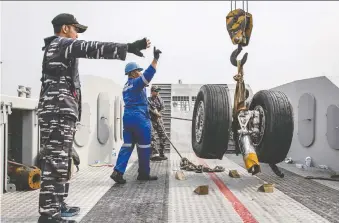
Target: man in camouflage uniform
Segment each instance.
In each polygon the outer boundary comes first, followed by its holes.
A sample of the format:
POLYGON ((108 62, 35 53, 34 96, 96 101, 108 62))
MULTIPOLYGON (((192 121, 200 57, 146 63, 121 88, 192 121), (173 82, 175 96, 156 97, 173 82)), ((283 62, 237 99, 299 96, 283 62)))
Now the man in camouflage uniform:
POLYGON ((132 43, 124 44, 109 42, 87 41, 77 39, 78 33, 82 33, 86 31, 87 27, 79 24, 73 15, 64 13, 57 16, 52 20, 55 35, 45 38, 44 55, 42 69, 42 76, 41 80, 42 84, 39 101, 38 110, 41 140, 41 149, 45 149, 41 164, 42 169, 41 188, 39 198, 39 211, 40 215, 39 222, 76 222, 62 219, 62 217, 71 217, 79 213, 80 207, 70 207, 65 204, 64 200, 68 194, 69 182, 71 171, 71 152, 74 140, 74 135, 76 127, 76 122, 81 120, 81 88, 78 70, 78 58, 99 59, 112 59, 125 60, 127 52, 135 54, 139 56, 144 56, 140 51, 149 47, 150 42, 145 38, 132 43))
POLYGON ((162 160, 166 160, 167 158, 164 154, 166 139, 165 133, 163 130, 163 126, 162 113, 164 109, 164 103, 163 101, 158 94, 161 89, 160 88, 156 86, 152 86, 151 89, 151 97, 148 97, 150 114, 151 117, 152 127, 151 143, 152 153, 151 160, 156 161, 162 160), (158 150, 157 151, 155 134, 157 133, 160 140, 160 149, 158 150))

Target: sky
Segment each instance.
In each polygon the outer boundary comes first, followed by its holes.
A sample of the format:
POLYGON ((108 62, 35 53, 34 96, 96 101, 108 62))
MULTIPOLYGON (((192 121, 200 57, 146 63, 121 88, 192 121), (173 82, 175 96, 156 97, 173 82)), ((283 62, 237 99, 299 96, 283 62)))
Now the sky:
MULTIPOLYGON (((153 58, 152 50, 154 45, 163 52, 159 60, 158 69, 153 83, 177 83, 180 78, 184 84, 201 84, 234 83, 233 77, 238 69, 230 63, 229 56, 237 46, 232 44, 226 28, 226 16, 230 10, 230 1, 206 2, 201 1, 177 2, 141 2, 98 1, 74 2, 63 1, 53 2, 29 2, 1 1, 1 94, 17 95, 16 90, 18 85, 32 86, 32 96, 36 98, 40 89, 40 85, 43 39, 53 34, 51 21, 57 14, 65 12, 74 14, 79 22, 89 27, 85 33, 80 35, 78 39, 127 43, 146 37, 152 41, 152 48, 145 52, 145 58, 140 58, 129 53, 125 61, 113 60, 98 60, 80 59, 79 75, 94 75, 109 78, 122 85, 127 81, 123 71, 127 62, 134 61, 146 68, 153 58)), ((251 86, 254 92, 275 87, 292 81, 319 76, 339 76, 339 41, 338 16, 339 2, 305 1, 286 1, 282 2, 272 1, 249 1, 249 11, 253 16, 254 25, 249 45, 242 50, 249 53, 248 60, 244 67, 245 82, 251 86)), ((237 7, 242 7, 241 1, 238 1, 237 7)))

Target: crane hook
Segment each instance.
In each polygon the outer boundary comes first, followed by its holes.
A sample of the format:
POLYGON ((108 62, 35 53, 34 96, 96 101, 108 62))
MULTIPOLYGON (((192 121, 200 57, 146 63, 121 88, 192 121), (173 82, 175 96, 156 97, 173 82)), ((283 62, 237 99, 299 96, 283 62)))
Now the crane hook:
MULTIPOLYGON (((242 49, 242 47, 239 43, 238 46, 238 48, 232 52, 230 59, 231 63, 236 67, 238 66, 237 60, 237 56, 241 53, 242 49)), ((248 53, 245 53, 243 57, 240 61, 240 65, 241 67, 246 63, 247 59, 248 53)))

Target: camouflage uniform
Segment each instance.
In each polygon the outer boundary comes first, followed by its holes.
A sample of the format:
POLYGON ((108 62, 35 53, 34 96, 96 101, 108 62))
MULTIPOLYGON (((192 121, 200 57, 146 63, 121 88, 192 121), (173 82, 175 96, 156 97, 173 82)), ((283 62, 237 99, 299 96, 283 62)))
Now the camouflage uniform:
POLYGON ((42 149, 46 149, 42 164, 42 180, 39 201, 39 211, 41 215, 48 216, 55 218, 60 218, 63 199, 68 195, 68 181, 70 176, 71 160, 71 155, 76 121, 80 121, 81 113, 81 99, 80 82, 78 70, 78 58, 99 59, 116 59, 125 60, 127 52, 127 44, 122 44, 107 42, 88 41, 65 38, 57 36, 52 36, 45 39, 45 52, 43 60, 42 75, 41 81, 42 85, 40 95, 38 108, 41 142, 42 149))
MULTIPOLYGON (((164 152, 166 143, 166 137, 162 127, 163 125, 163 121, 161 117, 157 117, 152 111, 153 110, 157 110, 161 115, 164 108, 164 103, 162 99, 158 96, 156 97, 148 97, 150 109, 150 113, 152 125, 151 145, 152 151, 152 155, 159 154, 160 156, 164 156, 164 152), (160 149, 158 150, 157 151, 155 134, 157 133, 160 140, 160 149)), ((156 86, 152 86, 152 90, 156 90, 156 86)))
POLYGON ((41 147, 45 152, 45 153, 42 159, 41 166, 43 173, 40 194, 39 200, 40 214, 49 216, 60 215, 60 206, 63 202, 65 197, 67 197, 69 185, 68 181, 70 177, 71 157, 71 152, 74 136, 76 119, 74 117, 61 115, 57 116, 39 117, 40 127, 41 147))

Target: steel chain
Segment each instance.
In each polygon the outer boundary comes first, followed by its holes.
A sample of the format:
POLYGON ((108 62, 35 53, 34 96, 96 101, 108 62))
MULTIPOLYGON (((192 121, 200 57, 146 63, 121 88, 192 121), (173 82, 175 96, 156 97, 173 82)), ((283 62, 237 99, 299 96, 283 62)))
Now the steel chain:
POLYGON ((216 166, 213 169, 202 165, 196 165, 187 159, 188 158, 183 157, 181 160, 180 165, 180 169, 188 171, 193 171, 197 173, 208 172, 224 172, 225 170, 225 168, 221 166, 216 166))
POLYGON ((172 143, 168 136, 167 136, 163 123, 157 119, 158 124, 160 125, 164 133, 166 138, 170 143, 173 147, 177 153, 181 158, 180 165, 180 169, 182 170, 191 171, 195 171, 196 173, 209 172, 224 172, 225 170, 225 168, 221 166, 216 166, 213 169, 202 165, 196 165, 190 161, 186 158, 181 156, 181 155, 179 152, 172 143))

